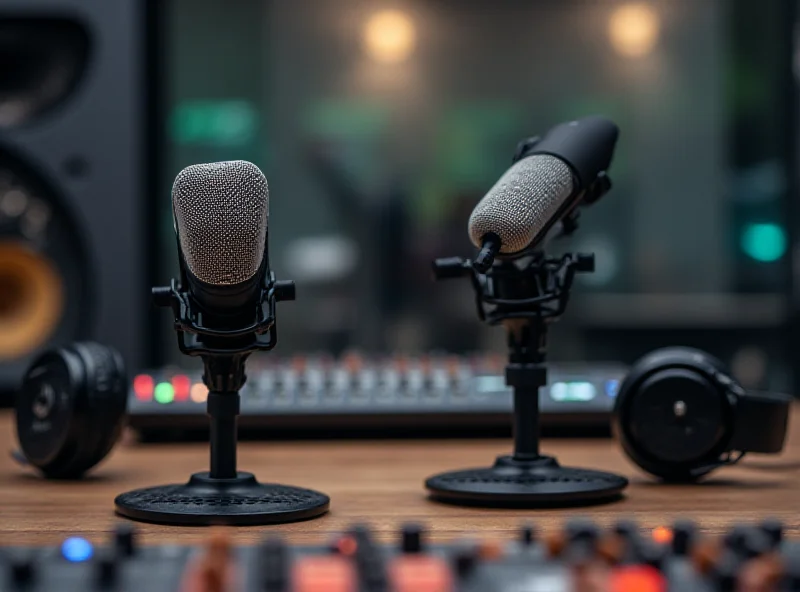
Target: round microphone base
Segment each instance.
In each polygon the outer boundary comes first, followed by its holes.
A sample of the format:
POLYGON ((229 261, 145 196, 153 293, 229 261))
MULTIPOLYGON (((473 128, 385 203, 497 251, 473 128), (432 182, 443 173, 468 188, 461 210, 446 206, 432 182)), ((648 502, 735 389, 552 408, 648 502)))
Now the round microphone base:
POLYGON ((193 474, 188 483, 153 487, 135 490, 117 496, 115 503, 117 514, 134 520, 161 524, 206 526, 215 525, 260 525, 284 523, 306 520, 320 516, 329 511, 330 497, 316 491, 285 485, 259 483, 252 474, 238 471, 236 479, 212 479, 207 472, 193 474))
POLYGON ((560 466, 554 458, 542 456, 532 460, 519 460, 509 456, 502 456, 497 459, 493 467, 462 470, 443 473, 429 478, 425 483, 433 500, 450 504, 492 507, 553 507, 586 506, 616 501, 622 498, 621 492, 628 484, 628 479, 615 474, 599 471, 560 466))

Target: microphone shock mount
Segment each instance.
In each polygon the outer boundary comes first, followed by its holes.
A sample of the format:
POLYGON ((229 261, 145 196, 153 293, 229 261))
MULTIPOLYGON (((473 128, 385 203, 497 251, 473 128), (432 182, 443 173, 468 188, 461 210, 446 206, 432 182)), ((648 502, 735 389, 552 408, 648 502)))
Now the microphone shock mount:
POLYGON ((490 325, 502 325, 507 332, 508 360, 505 383, 513 390, 514 412, 513 424, 514 452, 510 455, 498 457, 492 467, 452 471, 430 477, 425 483, 432 498, 442 502, 467 505, 538 507, 549 506, 586 505, 618 499, 628 483, 624 477, 602 471, 563 467, 553 457, 539 454, 539 389, 547 385, 547 335, 550 324, 556 322, 565 312, 576 273, 593 272, 594 255, 568 254, 558 257, 549 257, 538 251, 523 253, 513 258, 498 259, 485 273, 480 272, 471 260, 459 258, 437 259, 433 265, 436 280, 469 276, 475 293, 478 318, 490 325))

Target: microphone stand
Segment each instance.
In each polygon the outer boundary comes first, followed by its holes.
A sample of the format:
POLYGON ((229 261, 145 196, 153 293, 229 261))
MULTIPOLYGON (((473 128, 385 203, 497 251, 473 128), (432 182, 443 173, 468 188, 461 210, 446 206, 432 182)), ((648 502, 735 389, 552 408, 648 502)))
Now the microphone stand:
POLYGON ((173 310, 179 348, 185 355, 202 357, 204 367, 203 381, 208 388, 207 411, 210 422, 210 471, 193 474, 187 484, 151 487, 120 494, 115 500, 117 513, 128 518, 149 522, 180 525, 252 525, 282 523, 308 519, 324 514, 328 510, 330 500, 325 494, 292 486, 259 483, 253 474, 237 470, 237 418, 240 408, 240 390, 246 381, 245 364, 251 352, 272 350, 277 342, 275 303, 295 299, 295 287, 293 281, 277 281, 273 272, 267 272, 257 301, 254 322, 245 322, 237 329, 219 329, 207 325, 195 300, 187 289, 186 273, 181 264, 181 283, 172 280, 170 287, 153 287, 153 301, 158 306, 169 307, 173 310))
POLYGON ((484 272, 470 260, 459 258, 437 259, 433 265, 436 280, 469 276, 476 295, 476 305, 479 318, 490 325, 503 325, 507 333, 508 355, 506 382, 513 390, 514 413, 513 422, 514 451, 511 455, 498 457, 493 467, 446 472, 429 478, 425 484, 434 500, 455 504, 496 506, 523 506, 584 505, 617 499, 629 482, 622 476, 599 471, 562 467, 554 457, 541 455, 539 445, 539 390, 547 384, 546 352, 548 327, 562 316, 567 306, 575 273, 594 271, 594 255, 568 254, 561 257, 548 257, 541 251, 523 253, 513 258, 499 258, 484 272))

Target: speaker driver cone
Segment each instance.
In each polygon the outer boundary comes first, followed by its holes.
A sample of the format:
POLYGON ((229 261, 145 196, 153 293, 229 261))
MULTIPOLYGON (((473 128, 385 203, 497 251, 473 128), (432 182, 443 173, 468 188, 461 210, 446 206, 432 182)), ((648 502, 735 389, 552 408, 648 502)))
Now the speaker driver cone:
POLYGON ((61 278, 54 265, 46 258, 23 244, 7 240, 0 240, 0 359, 14 359, 27 355, 41 347, 52 337, 61 319, 64 307, 64 288, 61 278))
POLYGON ((93 308, 91 268, 79 226, 64 201, 63 195, 51 181, 45 169, 36 167, 0 145, 0 407, 11 402, 25 370, 34 356, 47 347, 84 339, 90 328, 90 313, 93 308))

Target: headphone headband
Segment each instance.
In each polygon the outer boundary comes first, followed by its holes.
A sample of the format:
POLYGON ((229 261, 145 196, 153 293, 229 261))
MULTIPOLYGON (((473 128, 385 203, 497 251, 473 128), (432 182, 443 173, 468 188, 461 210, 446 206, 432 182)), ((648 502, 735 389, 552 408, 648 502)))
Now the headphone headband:
POLYGON ((779 453, 783 448, 787 431, 792 397, 778 394, 759 391, 748 391, 740 394, 737 400, 732 436, 728 447, 734 451, 761 453, 779 453))

